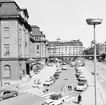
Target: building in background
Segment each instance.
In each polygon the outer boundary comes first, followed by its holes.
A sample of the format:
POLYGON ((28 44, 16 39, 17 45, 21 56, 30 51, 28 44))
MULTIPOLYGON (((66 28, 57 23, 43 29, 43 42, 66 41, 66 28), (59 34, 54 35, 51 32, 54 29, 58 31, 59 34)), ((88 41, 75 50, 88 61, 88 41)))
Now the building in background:
MULTIPOLYGON (((96 44, 96 53, 98 61, 104 61, 106 58, 106 43, 104 42, 105 43, 100 43, 96 44)), ((91 46, 91 47, 84 50, 84 55, 86 55, 86 58, 93 59, 94 57, 94 46, 91 46)))
POLYGON ((48 56, 49 58, 48 49, 48 42, 46 38, 45 33, 44 35, 42 31, 40 31, 40 28, 38 26, 34 25, 30 26, 32 27, 32 36, 33 36, 35 41, 34 44, 34 53, 33 58, 37 60, 39 60, 45 63, 46 61, 47 63, 48 56))
POLYGON ((70 59, 77 56, 81 56, 83 53, 83 45, 81 41, 79 40, 66 41, 64 42, 60 40, 56 40, 58 41, 49 41, 49 56, 51 57, 55 57, 60 58, 66 60, 70 61, 68 60, 70 59))

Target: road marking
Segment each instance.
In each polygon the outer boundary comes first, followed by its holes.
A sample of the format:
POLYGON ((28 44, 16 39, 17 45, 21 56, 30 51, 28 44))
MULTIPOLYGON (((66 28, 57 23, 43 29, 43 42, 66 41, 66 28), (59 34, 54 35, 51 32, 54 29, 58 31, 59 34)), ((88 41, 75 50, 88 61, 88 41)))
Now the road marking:
POLYGON ((32 93, 33 95, 39 93, 41 93, 43 91, 42 90, 32 93))
POLYGON ((50 95, 56 92, 52 92, 44 95, 41 96, 44 97, 50 95))
POLYGON ((36 91, 34 90, 30 91, 27 93, 32 93, 36 91))
POLYGON ((70 97, 72 98, 68 98, 65 102, 67 102, 75 98, 76 97, 70 97))
POLYGON ((28 92, 33 90, 35 89, 31 89, 27 90, 24 90, 24 92, 28 92))
POLYGON ((63 97, 61 98, 63 99, 65 99, 71 96, 68 95, 63 97))
POLYGON ((37 96, 42 95, 46 93, 41 93, 36 95, 39 95, 37 96))
POLYGON ((37 92, 43 89, 38 89, 40 90, 34 90, 27 92, 30 93, 37 92))

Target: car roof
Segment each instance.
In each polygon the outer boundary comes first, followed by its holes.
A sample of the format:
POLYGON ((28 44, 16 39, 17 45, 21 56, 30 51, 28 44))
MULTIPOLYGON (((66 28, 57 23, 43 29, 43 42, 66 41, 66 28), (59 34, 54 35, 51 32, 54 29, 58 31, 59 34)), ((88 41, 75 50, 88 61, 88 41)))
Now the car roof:
POLYGON ((59 93, 55 93, 50 96, 52 96, 56 97, 61 96, 63 96, 59 93))
POLYGON ((13 92, 14 91, 15 93, 15 90, 12 90, 0 89, 0 92, 10 91, 13 92))
POLYGON ((11 91, 9 90, 0 90, 0 92, 11 91))

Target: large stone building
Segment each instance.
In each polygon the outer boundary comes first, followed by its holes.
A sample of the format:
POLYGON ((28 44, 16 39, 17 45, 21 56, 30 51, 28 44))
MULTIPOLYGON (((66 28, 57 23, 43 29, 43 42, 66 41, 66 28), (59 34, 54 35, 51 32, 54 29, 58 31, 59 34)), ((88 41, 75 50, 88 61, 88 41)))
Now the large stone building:
POLYGON ((45 36, 46 35, 42 33, 44 32, 40 31, 40 28, 38 26, 34 25, 30 26, 32 27, 32 36, 33 36, 35 41, 34 44, 34 59, 38 59, 44 62, 46 62, 48 57, 49 57, 48 52, 48 42, 45 36))
MULTIPOLYGON (((28 22, 29 15, 27 9, 21 9, 17 4, 15 1, 7 0, 1 0, 0 3, 0 78, 6 80, 4 79, 18 80, 22 77, 27 74, 30 75, 30 69, 29 65, 30 61, 29 59, 33 59, 37 57, 38 51, 37 53, 36 47, 38 47, 36 44, 36 36, 38 36, 38 34, 33 31, 33 28, 35 27, 31 27, 28 22)), ((39 31, 40 33, 41 38, 43 38, 42 42, 41 46, 44 48, 40 47, 40 49, 46 48, 44 49, 47 49, 47 46, 45 47, 47 40, 43 39, 45 38, 45 35, 43 33, 39 31)), ((41 59, 43 55, 44 58, 48 57, 46 55, 42 53, 44 51, 40 52, 38 52, 42 54, 41 59)), ((37 40, 37 44, 41 42, 38 42, 37 40)), ((36 26, 35 28, 37 28, 36 26)), ((45 51, 46 53, 46 50, 45 51)))
POLYGON ((79 40, 65 41, 65 42, 57 40, 58 41, 49 41, 49 56, 52 57, 56 57, 68 60, 72 58, 73 57, 77 56, 81 56, 83 53, 83 45, 81 41, 79 40))

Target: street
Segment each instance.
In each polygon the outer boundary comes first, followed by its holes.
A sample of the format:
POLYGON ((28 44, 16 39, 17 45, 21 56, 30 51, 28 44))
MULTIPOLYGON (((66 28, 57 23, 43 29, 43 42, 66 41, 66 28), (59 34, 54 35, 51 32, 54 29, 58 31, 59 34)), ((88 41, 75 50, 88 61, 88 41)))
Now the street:
MULTIPOLYGON (((0 102, 0 105, 41 105, 49 96, 50 95, 54 93, 60 93, 62 92, 64 100, 65 98, 65 103, 67 103, 71 101, 78 96, 79 92, 74 90, 74 88, 77 84, 77 82, 78 82, 76 78, 75 73, 74 67, 71 67, 67 66, 67 70, 62 70, 62 72, 61 72, 59 77, 54 84, 48 87, 41 87, 40 89, 34 88, 32 86, 32 88, 21 91, 17 97, 9 98, 4 100, 0 102), (48 93, 44 93, 42 92, 44 88, 48 88, 50 91, 48 93), (66 87, 71 86, 72 86, 72 90, 71 91, 66 87), (63 89, 64 89, 64 91, 60 90, 63 89)), ((104 90, 106 91, 106 85, 103 84, 106 83, 106 81, 105 77, 106 71, 104 71, 97 66, 97 72, 99 72, 99 75, 97 77, 98 81, 101 85, 104 90)), ((86 65, 85 66, 87 67, 87 71, 90 73, 93 72, 93 63, 90 61, 86 61, 86 65)), ((50 69, 51 71, 54 67, 56 69, 54 66, 49 68, 53 68, 51 69, 50 69)), ((90 82, 92 80, 91 78, 90 82)), ((55 70, 54 71, 55 73, 55 70)))
POLYGON ((0 101, 0 105, 20 105, 18 104, 23 105, 41 105, 46 98, 48 98, 49 95, 53 93, 61 92, 61 88, 64 87, 65 91, 64 97, 68 100, 66 101, 70 101, 72 98, 73 96, 73 98, 79 93, 74 91, 75 90, 70 91, 67 89, 68 85, 72 86, 74 90, 74 86, 75 87, 77 81, 75 75, 74 76, 75 72, 74 68, 70 67, 69 66, 67 70, 62 70, 62 73, 60 75, 58 80, 55 81, 57 82, 53 83, 55 84, 49 87, 50 91, 51 92, 47 94, 43 93, 42 92, 43 88, 39 89, 32 88, 23 92, 20 93, 19 96, 15 97, 16 98, 11 98, 4 100, 1 102, 0 101))

